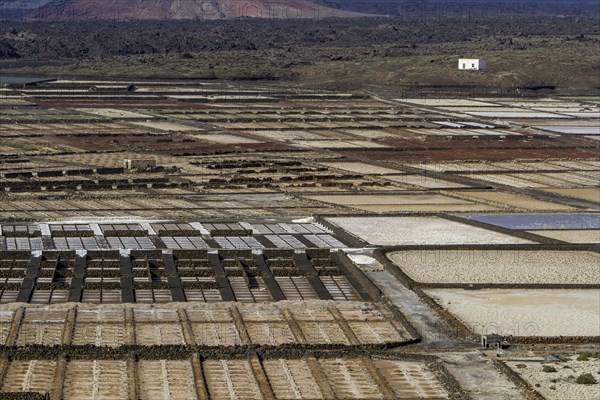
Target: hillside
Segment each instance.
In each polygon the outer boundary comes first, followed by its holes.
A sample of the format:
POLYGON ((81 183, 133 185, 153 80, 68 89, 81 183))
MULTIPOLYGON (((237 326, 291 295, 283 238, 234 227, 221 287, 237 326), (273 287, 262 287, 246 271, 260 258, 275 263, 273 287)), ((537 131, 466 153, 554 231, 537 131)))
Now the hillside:
POLYGON ((304 0, 284 0, 275 2, 271 0, 254 0, 248 1, 228 0, 82 0, 54 0, 24 15, 24 19, 37 20, 146 20, 193 19, 211 20, 245 18, 262 18, 271 19, 302 18, 354 17, 362 15, 351 11, 343 11, 304 0))
POLYGON ((252 19, 200 21, 190 20, 89 21, 47 22, 16 21, 4 24, 0 29, 0 69, 6 74, 65 76, 107 76, 111 77, 221 79, 249 80, 263 79, 323 88, 359 88, 379 86, 396 90, 403 85, 478 85, 498 87, 533 86, 600 87, 598 50, 600 31, 594 17, 539 17, 483 18, 466 23, 464 18, 448 18, 438 21, 407 20, 400 18, 347 18, 307 21, 252 19), (482 57, 490 63, 485 73, 462 73, 456 69, 456 59, 465 56, 482 57))

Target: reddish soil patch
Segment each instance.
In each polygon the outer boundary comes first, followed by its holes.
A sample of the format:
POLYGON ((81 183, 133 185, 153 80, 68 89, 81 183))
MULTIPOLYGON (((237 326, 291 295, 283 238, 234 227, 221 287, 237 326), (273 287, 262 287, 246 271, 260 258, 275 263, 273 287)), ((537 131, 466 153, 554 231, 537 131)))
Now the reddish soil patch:
POLYGON ((351 159, 372 159, 418 161, 465 160, 499 160, 569 158, 597 158, 597 144, 589 140, 577 138, 562 137, 558 138, 538 137, 512 138, 504 140, 458 139, 444 140, 436 139, 423 141, 401 140, 382 140, 381 142, 396 148, 388 150, 345 151, 339 152, 351 159))
POLYGON ((122 150, 173 155, 191 155, 214 154, 249 151, 299 151, 283 143, 277 142, 254 143, 238 145, 211 143, 191 140, 187 138, 174 135, 149 136, 109 136, 87 135, 77 136, 64 135, 60 136, 47 136, 38 140, 59 145, 68 146, 80 149, 84 151, 122 151, 122 150))

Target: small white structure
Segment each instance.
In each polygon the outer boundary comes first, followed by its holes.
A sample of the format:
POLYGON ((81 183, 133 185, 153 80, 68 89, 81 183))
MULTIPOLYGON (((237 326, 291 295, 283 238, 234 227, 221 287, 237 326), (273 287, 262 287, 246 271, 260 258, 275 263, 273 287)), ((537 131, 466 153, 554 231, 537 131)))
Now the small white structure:
POLYGON ((156 167, 156 161, 152 159, 124 159, 124 168, 127 170, 143 171, 147 171, 152 169, 156 167))
POLYGON ((461 70, 485 70, 486 66, 486 62, 480 59, 464 59, 462 58, 458 60, 458 69, 461 70))

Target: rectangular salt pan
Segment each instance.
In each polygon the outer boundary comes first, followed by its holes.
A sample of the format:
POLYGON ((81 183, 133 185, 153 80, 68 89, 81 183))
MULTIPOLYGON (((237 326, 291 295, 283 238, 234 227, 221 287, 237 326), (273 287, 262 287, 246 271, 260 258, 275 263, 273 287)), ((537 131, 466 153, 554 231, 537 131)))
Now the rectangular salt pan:
POLYGON ((569 134, 594 135, 600 135, 600 126, 556 126, 540 125, 538 126, 534 126, 534 128, 560 133, 569 134))
POLYGON ((484 124, 476 122, 471 122, 459 121, 458 123, 479 128, 490 129, 495 127, 492 125, 484 124))
POLYGON ((531 214, 473 215, 465 216, 469 219, 514 230, 581 230, 600 229, 600 214, 583 213, 577 214, 531 214))
POLYGON ((440 125, 449 127, 454 128, 461 128, 465 125, 462 124, 450 122, 444 121, 436 121, 432 123, 434 123, 440 125))
POLYGON ((467 114, 475 116, 485 117, 492 118, 571 118, 568 116, 563 115, 541 112, 468 112, 467 114))
POLYGON ((473 244, 526 244, 533 243, 527 240, 437 217, 332 217, 327 220, 372 245, 442 245, 473 244))

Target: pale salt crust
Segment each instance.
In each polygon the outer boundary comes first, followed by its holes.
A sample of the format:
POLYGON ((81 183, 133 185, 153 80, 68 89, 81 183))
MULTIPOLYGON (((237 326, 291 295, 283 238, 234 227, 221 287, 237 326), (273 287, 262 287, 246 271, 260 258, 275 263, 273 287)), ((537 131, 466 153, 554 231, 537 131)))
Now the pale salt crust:
POLYGON ((517 119, 526 118, 571 118, 564 115, 559 114, 555 114, 544 112, 529 112, 525 111, 513 112, 507 111, 505 112, 467 112, 467 114, 480 117, 495 118, 513 118, 517 119))
POLYGON ((222 144, 248 144, 263 143, 262 141, 250 138, 233 135, 225 134, 206 134, 204 135, 193 135, 195 138, 209 141, 222 144))
POLYGON ((401 98, 393 100, 413 104, 427 106, 439 107, 446 106, 455 106, 462 107, 466 106, 477 107, 494 106, 494 104, 483 101, 479 101, 466 99, 442 98, 401 98))
POLYGON ((595 187, 593 188, 571 188, 567 189, 553 188, 543 190, 545 191, 558 194, 564 196, 571 197, 588 201, 598 203, 600 203, 600 187, 595 187))
POLYGON ((392 176, 386 176, 385 179, 400 183, 406 183, 406 184, 419 186, 425 188, 464 188, 469 186, 462 184, 458 183, 429 177, 422 175, 396 175, 392 176))
POLYGON ((139 118, 143 118, 150 119, 155 117, 150 115, 133 112, 124 110, 109 108, 75 108, 74 110, 81 112, 100 116, 104 117, 129 119, 130 118, 134 119, 139 118))
POLYGON ((347 254, 350 259, 362 270, 366 272, 383 271, 384 269, 383 265, 379 261, 372 257, 367 255, 355 254, 347 254))
POLYGON ((155 121, 157 122, 132 122, 132 124, 161 131, 179 132, 186 131, 197 131, 201 130, 200 128, 176 123, 155 121))
POLYGON ((511 284, 600 284, 600 257, 599 253, 580 251, 529 250, 443 250, 411 250, 391 253, 387 256, 410 277, 418 282, 429 283, 441 283, 464 284, 472 283, 511 284))
POLYGON ((385 213, 404 213, 408 212, 415 213, 428 213, 451 212, 470 212, 493 211, 501 210, 500 208, 489 205, 471 204, 438 204, 426 205, 416 204, 395 204, 373 205, 351 205, 347 206, 358 210, 362 210, 380 214, 385 213))
POLYGON ((600 230, 533 230, 528 232, 541 236, 566 242, 571 243, 596 244, 600 243, 600 230))
POLYGON ((347 171, 352 172, 366 174, 389 174, 400 173, 401 171, 393 169, 380 166, 357 162, 335 162, 331 163, 319 163, 322 165, 347 171))
POLYGON ((534 242, 523 239, 476 227, 465 224, 436 217, 334 217, 326 219, 330 222, 373 245, 391 246, 396 245, 430 245, 469 244, 529 244, 534 242))
POLYGON ((355 206, 360 205, 430 205, 450 204, 455 205, 457 204, 470 205, 474 202, 436 194, 424 194, 376 195, 360 194, 358 195, 334 195, 306 196, 311 199, 335 204, 355 206))
POLYGON ((471 191, 460 193, 460 196, 464 198, 489 202, 495 204, 499 204, 511 208, 530 210, 568 210, 573 209, 573 207, 541 200, 538 200, 528 196, 515 194, 514 193, 482 191, 479 192, 471 191))
POLYGON ((597 319, 600 314, 600 291, 579 289, 488 289, 475 291, 460 289, 426 289, 425 292, 451 313, 458 317, 467 327, 477 334, 486 334, 495 333, 508 336, 600 336, 600 326, 597 319))
POLYGON ((329 140, 305 140, 301 141, 296 141, 295 144, 319 148, 384 148, 388 148, 388 146, 378 143, 368 141, 352 140, 341 141, 329 140))

